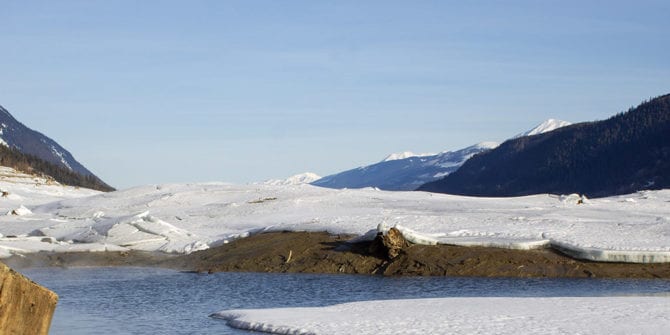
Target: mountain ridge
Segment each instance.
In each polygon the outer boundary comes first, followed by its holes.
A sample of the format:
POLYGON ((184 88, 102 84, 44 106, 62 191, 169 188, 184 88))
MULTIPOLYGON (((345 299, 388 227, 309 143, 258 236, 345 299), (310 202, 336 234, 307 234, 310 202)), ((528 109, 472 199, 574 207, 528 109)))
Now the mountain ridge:
POLYGON ((477 156, 467 162, 456 172, 440 180, 422 185, 418 190, 425 191, 474 196, 518 196, 542 193, 565 194, 574 193, 585 194, 591 197, 598 197, 630 193, 646 189, 670 188, 670 94, 654 98, 624 112, 617 114, 606 120, 580 123, 561 128, 553 132, 508 140, 495 149, 477 156))
POLYGON ((113 189, 76 160, 71 153, 55 141, 42 133, 28 127, 19 121, 6 109, 0 105, 0 152, 1 160, 5 166, 12 167, 27 173, 47 174, 62 183, 75 186, 90 187, 97 189, 108 191, 113 189))
MULTIPOLYGON (((430 181, 437 180, 455 171, 466 161, 477 154, 497 147, 498 143, 494 142, 481 142, 461 149, 441 152, 437 154, 423 154, 417 155, 410 152, 391 154, 385 159, 379 162, 330 175, 311 183, 316 186, 331 188, 354 188, 375 187, 383 190, 402 191, 411 191, 430 181)), ((562 126, 570 122, 550 119, 527 131, 527 133, 553 130, 556 127, 562 126)))

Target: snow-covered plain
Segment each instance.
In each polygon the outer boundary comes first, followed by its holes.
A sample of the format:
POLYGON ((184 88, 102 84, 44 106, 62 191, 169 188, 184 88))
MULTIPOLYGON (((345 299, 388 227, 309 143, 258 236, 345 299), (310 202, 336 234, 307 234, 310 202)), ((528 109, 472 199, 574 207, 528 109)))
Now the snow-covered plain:
POLYGON ((0 178, 0 190, 7 193, 0 201, 0 238, 0 257, 39 251, 71 251, 142 250, 175 253, 187 253, 219 245, 263 231, 324 231, 359 235, 363 238, 372 238, 377 232, 396 226, 413 242, 427 244, 438 243, 471 246, 489 246, 521 249, 557 247, 576 257, 600 261, 647 262, 670 262, 670 190, 648 191, 622 196, 591 200, 573 196, 538 195, 513 198, 477 198, 418 192, 388 192, 374 189, 336 190, 304 185, 234 185, 219 183, 151 185, 109 193, 66 187, 28 176, 10 173, 5 168, 4 179, 0 178))
POLYGON ((0 259, 11 255, 41 251, 55 251, 59 252, 76 251, 91 251, 126 250, 115 245, 93 244, 85 245, 62 242, 50 237, 41 236, 28 236, 30 231, 64 221, 51 215, 36 215, 29 209, 42 204, 67 199, 85 197, 100 194, 98 191, 61 185, 48 178, 38 177, 18 172, 11 168, 0 166, 0 259))
POLYGON ((224 319, 235 328, 279 334, 514 334, 665 334, 670 328, 669 297, 590 297, 530 298, 451 298, 354 302, 325 307, 305 308, 292 308, 222 311, 211 316, 224 319))

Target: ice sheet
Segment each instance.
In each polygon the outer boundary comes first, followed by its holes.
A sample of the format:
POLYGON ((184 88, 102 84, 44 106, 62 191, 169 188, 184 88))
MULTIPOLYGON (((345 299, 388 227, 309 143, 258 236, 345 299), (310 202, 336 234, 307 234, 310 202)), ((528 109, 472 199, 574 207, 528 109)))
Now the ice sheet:
POLYGON ((242 310, 232 310, 215 313, 212 317, 224 319, 235 328, 279 334, 493 334, 664 334, 670 328, 669 297, 591 297, 561 298, 454 298, 374 301, 349 303, 325 307, 242 310))

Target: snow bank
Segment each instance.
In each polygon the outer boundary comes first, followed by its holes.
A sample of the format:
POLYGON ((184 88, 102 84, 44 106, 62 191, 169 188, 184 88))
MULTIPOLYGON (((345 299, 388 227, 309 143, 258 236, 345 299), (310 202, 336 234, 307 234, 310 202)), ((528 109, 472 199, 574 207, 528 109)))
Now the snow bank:
POLYGON ((550 246, 559 251, 574 258, 593 261, 608 262, 635 263, 666 263, 670 262, 670 251, 658 251, 654 252, 648 251, 624 250, 606 250, 589 247, 581 247, 572 245, 559 241, 551 241, 550 246))
POLYGON ((289 308, 223 311, 210 315, 215 318, 223 319, 231 326, 240 329, 278 334, 477 334, 661 334, 670 329, 670 317, 667 297, 590 297, 562 298, 452 298, 355 302, 324 307, 304 308, 289 308))
POLYGON ((336 234, 350 234, 360 236, 357 240, 373 239, 377 231, 384 231, 395 226, 413 243, 528 249, 554 247, 572 256, 590 260, 620 262, 670 262, 670 190, 643 192, 616 197, 589 200, 577 195, 562 196, 540 195, 511 198, 478 198, 416 192, 389 192, 372 189, 339 190, 303 185, 234 185, 219 183, 150 185, 109 193, 46 185, 16 177, 13 183, 0 180, 0 189, 14 195, 16 199, 4 198, 0 205, 0 213, 6 213, 23 206, 33 213, 25 216, 0 216, 0 234, 4 236, 34 236, 51 237, 60 242, 74 245, 103 244, 138 250, 187 253, 219 245, 265 231, 326 231, 336 234))
MULTIPOLYGON (((442 234, 423 234, 397 224, 393 227, 399 230, 405 239, 411 243, 425 245, 434 245, 439 244, 470 247, 486 247, 523 250, 527 250, 553 248, 569 256, 579 259, 602 262, 645 263, 665 263, 670 262, 670 251, 608 250, 589 247, 582 247, 556 240, 537 238, 523 238, 512 236, 505 236, 501 234, 485 234, 477 236, 459 235, 459 231, 449 236, 442 234)), ((373 234, 369 232, 351 241, 352 243, 367 240, 372 240, 379 232, 386 233, 390 227, 382 223, 373 234)))
POLYGON ((40 229, 32 233, 44 236, 53 236, 59 241, 70 243, 100 243, 111 244, 135 250, 152 251, 160 251, 170 253, 188 253, 209 248, 207 244, 201 241, 201 238, 182 229, 176 227, 145 212, 135 215, 112 218, 105 218, 103 212, 95 212, 93 216, 93 221, 84 221, 84 224, 74 225, 68 222, 40 229))

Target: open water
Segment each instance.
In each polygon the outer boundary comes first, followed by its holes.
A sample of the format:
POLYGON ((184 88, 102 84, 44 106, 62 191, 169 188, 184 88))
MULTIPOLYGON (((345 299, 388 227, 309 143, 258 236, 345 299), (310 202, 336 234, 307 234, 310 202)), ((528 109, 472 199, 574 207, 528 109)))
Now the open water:
POLYGON ((38 268, 21 270, 25 275, 59 294, 60 298, 51 329, 51 334, 252 334, 247 332, 229 328, 223 320, 208 318, 209 314, 226 309, 308 306, 320 306, 353 301, 413 298, 506 296, 513 297, 602 296, 670 294, 670 280, 546 279, 457 278, 443 277, 388 278, 375 276, 291 274, 239 273, 198 274, 151 268, 118 268, 38 268))

